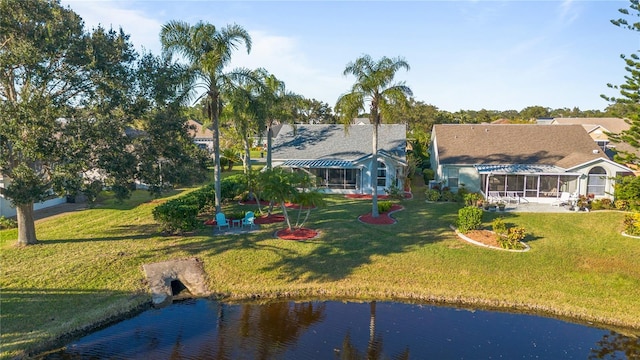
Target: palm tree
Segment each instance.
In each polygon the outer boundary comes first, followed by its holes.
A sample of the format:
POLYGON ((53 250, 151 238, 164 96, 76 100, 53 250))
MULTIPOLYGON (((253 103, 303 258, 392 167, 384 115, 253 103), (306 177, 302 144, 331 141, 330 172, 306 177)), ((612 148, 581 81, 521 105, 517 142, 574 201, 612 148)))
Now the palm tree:
POLYGON ((249 54, 251 47, 251 39, 247 31, 239 25, 234 24, 218 29, 212 24, 200 22, 190 26, 187 22, 173 20, 163 26, 160 35, 163 51, 168 54, 179 54, 189 63, 198 82, 192 89, 197 90, 204 89, 204 93, 199 97, 204 99, 208 119, 212 126, 215 163, 214 167, 215 199, 216 212, 220 212, 221 186, 221 177, 219 133, 219 116, 222 109, 220 95, 233 86, 233 82, 250 76, 250 71, 243 69, 237 69, 227 73, 223 72, 225 66, 230 62, 232 54, 243 42, 249 54))
POLYGON ((397 83, 393 82, 396 72, 404 67, 408 72, 410 68, 407 62, 401 58, 392 59, 384 57, 375 62, 369 55, 365 55, 346 65, 343 75, 353 74, 357 79, 349 93, 341 95, 336 104, 335 108, 345 126, 349 126, 353 118, 365 110, 365 104, 369 103, 369 119, 373 127, 373 144, 371 164, 371 186, 373 190, 372 217, 379 217, 377 203, 377 185, 376 175, 378 171, 378 164, 377 155, 378 129, 383 119, 389 118, 391 107, 408 102, 407 97, 413 95, 411 89, 402 82, 397 83))
POLYGON ((263 88, 260 100, 264 106, 265 114, 264 112, 267 140, 267 146, 266 169, 272 169, 272 149, 273 127, 278 122, 282 123, 291 120, 294 116, 291 111, 291 107, 287 105, 298 100, 299 96, 286 90, 285 83, 262 69, 260 78, 263 88))

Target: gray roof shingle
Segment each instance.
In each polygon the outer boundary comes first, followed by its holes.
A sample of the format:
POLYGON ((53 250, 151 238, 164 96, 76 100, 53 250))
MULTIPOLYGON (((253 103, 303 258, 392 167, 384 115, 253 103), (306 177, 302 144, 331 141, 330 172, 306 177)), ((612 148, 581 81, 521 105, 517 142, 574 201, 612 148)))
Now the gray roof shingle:
MULTIPOLYGON (((313 125, 301 124, 294 127, 284 124, 274 139, 272 147, 272 157, 274 161, 295 160, 335 160, 354 161, 372 153, 373 125, 350 125, 346 132, 344 125, 313 125)), ((406 126, 402 124, 381 124, 378 130, 378 150, 391 154, 402 161, 406 161, 406 126)))
POLYGON ((602 151, 580 125, 549 126, 545 125, 522 125, 516 124, 504 125, 482 124, 438 124, 434 126, 432 135, 436 140, 439 159, 441 164, 459 164, 464 165, 487 164, 527 164, 554 165, 567 169, 598 158, 606 158, 602 151))

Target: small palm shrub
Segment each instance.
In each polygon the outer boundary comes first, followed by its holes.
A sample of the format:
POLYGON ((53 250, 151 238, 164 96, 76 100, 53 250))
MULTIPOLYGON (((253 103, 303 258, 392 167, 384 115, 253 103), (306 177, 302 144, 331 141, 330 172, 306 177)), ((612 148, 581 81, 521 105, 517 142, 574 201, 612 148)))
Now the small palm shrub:
POLYGON ((502 237, 507 235, 507 226, 502 217, 497 217, 499 218, 495 218, 492 222, 492 228, 494 232, 495 232, 497 236, 502 237))
POLYGON ((624 232, 629 235, 636 236, 640 236, 640 212, 630 213, 625 215, 624 222, 624 232))
POLYGON ((483 211, 477 207, 471 206, 466 206, 458 211, 458 215, 457 224, 458 230, 462 233, 466 233, 472 230, 481 228, 483 211))
POLYGON ((502 236, 498 237, 498 242, 502 248, 520 250, 524 248, 524 246, 521 242, 523 241, 526 236, 525 228, 521 227, 513 227, 508 229, 506 237, 502 236))
POLYGON ((627 200, 617 199, 619 200, 615 200, 614 205, 615 208, 619 210, 625 211, 629 210, 629 201, 627 200))
POLYGON ((390 210, 393 204, 389 201, 381 201, 377 203, 378 207, 378 212, 380 213, 384 213, 390 210))
POLYGON ((465 204, 465 206, 476 206, 483 198, 481 194, 477 193, 473 192, 475 193, 466 193, 463 198, 463 200, 465 204))

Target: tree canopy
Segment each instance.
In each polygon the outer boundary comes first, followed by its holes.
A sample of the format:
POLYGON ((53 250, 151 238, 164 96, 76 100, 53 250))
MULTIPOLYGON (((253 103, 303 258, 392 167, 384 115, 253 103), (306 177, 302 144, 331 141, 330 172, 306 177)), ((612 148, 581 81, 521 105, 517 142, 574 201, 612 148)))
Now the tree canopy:
MULTIPOLYGON (((620 57, 624 62, 627 73, 624 77, 625 83, 618 85, 606 84, 610 88, 619 91, 620 97, 602 95, 602 97, 616 105, 615 110, 621 117, 625 117, 631 128, 618 134, 610 134, 610 139, 615 142, 620 143, 626 143, 632 146, 636 151, 640 149, 640 48, 636 52, 629 55, 621 54, 620 57)), ((618 10, 623 17, 611 21, 613 25, 617 26, 624 29, 640 33, 640 4, 639 0, 630 0, 629 9, 623 8, 618 10)), ((620 161, 630 163, 639 163, 640 159, 636 152, 626 151, 620 151, 617 155, 620 161)))

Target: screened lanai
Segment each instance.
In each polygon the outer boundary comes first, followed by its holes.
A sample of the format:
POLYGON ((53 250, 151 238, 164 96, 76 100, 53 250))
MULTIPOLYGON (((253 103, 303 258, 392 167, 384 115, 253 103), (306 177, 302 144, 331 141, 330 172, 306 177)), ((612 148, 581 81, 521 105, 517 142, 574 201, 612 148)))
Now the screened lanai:
POLYGON ((294 171, 303 171, 311 175, 316 188, 352 190, 360 190, 361 186, 361 178, 362 168, 355 165, 352 161, 334 160, 287 160, 280 166, 290 168, 294 171))
POLYGON ((491 192, 497 192, 498 196, 523 198, 531 200, 541 199, 554 199, 559 198, 562 192, 567 192, 571 193, 580 192, 579 185, 579 181, 580 173, 569 173, 560 167, 549 165, 476 165, 475 167, 480 174, 485 197, 491 192))

